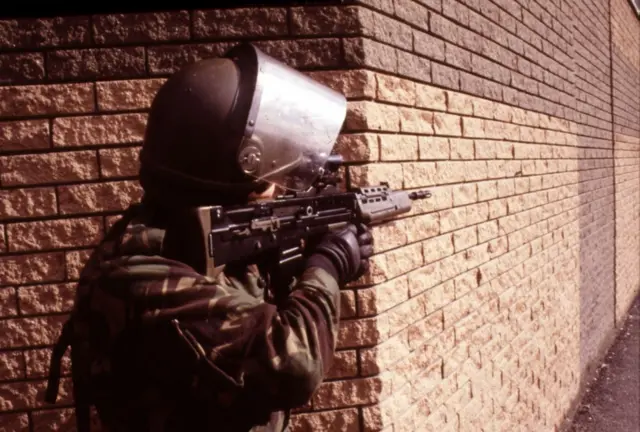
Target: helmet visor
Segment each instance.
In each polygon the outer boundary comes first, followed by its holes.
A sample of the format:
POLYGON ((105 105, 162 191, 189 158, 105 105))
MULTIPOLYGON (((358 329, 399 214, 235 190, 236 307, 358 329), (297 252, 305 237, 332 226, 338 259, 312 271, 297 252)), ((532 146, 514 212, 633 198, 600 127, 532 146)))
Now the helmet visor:
POLYGON ((295 191, 303 191, 309 189, 320 173, 331 152, 346 116, 346 100, 343 95, 257 50, 258 68, 256 87, 248 119, 246 133, 238 155, 240 165, 246 174, 258 179, 274 183, 283 188, 295 191))

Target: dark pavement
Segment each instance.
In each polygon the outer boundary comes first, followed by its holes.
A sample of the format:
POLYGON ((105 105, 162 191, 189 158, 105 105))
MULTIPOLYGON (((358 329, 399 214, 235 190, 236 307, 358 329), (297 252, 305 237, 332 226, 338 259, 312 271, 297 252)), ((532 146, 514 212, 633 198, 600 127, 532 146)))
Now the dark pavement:
POLYGON ((624 326, 613 345, 607 354, 595 380, 587 391, 578 409, 568 432, 640 432, 640 295, 633 303, 624 326))

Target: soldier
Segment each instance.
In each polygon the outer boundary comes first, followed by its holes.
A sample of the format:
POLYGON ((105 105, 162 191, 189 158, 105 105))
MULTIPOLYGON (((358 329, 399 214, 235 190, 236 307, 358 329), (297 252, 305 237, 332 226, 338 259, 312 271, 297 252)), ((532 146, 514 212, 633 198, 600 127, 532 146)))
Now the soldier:
POLYGON ((329 155, 345 118, 346 102, 343 96, 268 56, 250 44, 240 44, 221 57, 195 62, 173 75, 158 92, 151 107, 141 154, 140 181, 145 194, 141 202, 131 206, 112 228, 86 264, 78 284, 74 310, 53 352, 47 400, 55 403, 58 387, 60 360, 69 345, 72 349, 74 394, 79 432, 88 429, 90 404, 95 406, 104 428, 110 431, 285 431, 291 409, 307 404, 332 364, 339 323, 339 287, 360 277, 367 269, 373 241, 369 231, 352 226, 326 236, 309 255, 288 296, 277 304, 268 300, 269 277, 254 263, 234 262, 212 276, 190 264, 189 255, 205 253, 187 240, 187 227, 181 227, 180 212, 197 206, 243 204, 250 200, 267 199, 280 191, 303 191, 311 186, 329 155))

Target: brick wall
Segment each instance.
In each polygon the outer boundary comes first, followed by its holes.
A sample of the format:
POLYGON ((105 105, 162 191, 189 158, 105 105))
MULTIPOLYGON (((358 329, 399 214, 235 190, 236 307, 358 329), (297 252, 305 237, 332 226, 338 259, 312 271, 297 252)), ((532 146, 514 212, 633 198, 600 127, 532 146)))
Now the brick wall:
POLYGON ((640 256, 640 124, 640 77, 638 73, 640 62, 640 33, 637 29, 637 22, 632 15, 628 13, 629 7, 624 1, 611 0, 611 24, 612 36, 611 43, 613 108, 615 151, 615 183, 616 261, 616 318, 619 323, 624 319, 627 311, 637 291, 637 282, 640 278, 640 266, 636 258, 640 256))
POLYGON ((136 180, 137 157, 149 104, 165 78, 186 62, 218 54, 240 39, 255 40, 260 48, 343 92, 349 98, 349 114, 337 147, 348 160, 352 184, 386 181, 400 189, 431 188, 433 198, 417 203, 412 213, 374 230, 377 240, 371 273, 343 291, 342 322, 336 365, 309 405, 295 415, 293 430, 393 431, 444 430, 554 430, 569 412, 590 367, 607 345, 615 320, 622 320, 639 287, 640 130, 639 21, 626 0, 486 0, 366 0, 354 5, 201 10, 141 14, 75 16, 22 21, 0 20, 0 384, 0 430, 52 430, 73 421, 68 407, 69 382, 65 382, 60 406, 45 406, 42 401, 49 351, 71 306, 77 274, 89 251, 121 211, 141 194, 136 180))

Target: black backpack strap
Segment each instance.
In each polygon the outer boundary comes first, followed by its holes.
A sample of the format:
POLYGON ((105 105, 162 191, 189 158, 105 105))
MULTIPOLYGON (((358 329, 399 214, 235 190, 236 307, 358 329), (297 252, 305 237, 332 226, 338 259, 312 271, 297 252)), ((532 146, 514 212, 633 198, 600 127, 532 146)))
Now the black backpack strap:
POLYGON ((61 334, 53 348, 50 361, 49 374, 45 397, 45 402, 52 404, 56 402, 59 390, 59 386, 61 373, 61 361, 68 348, 71 344, 73 333, 72 324, 73 326, 72 317, 64 325, 61 334))

